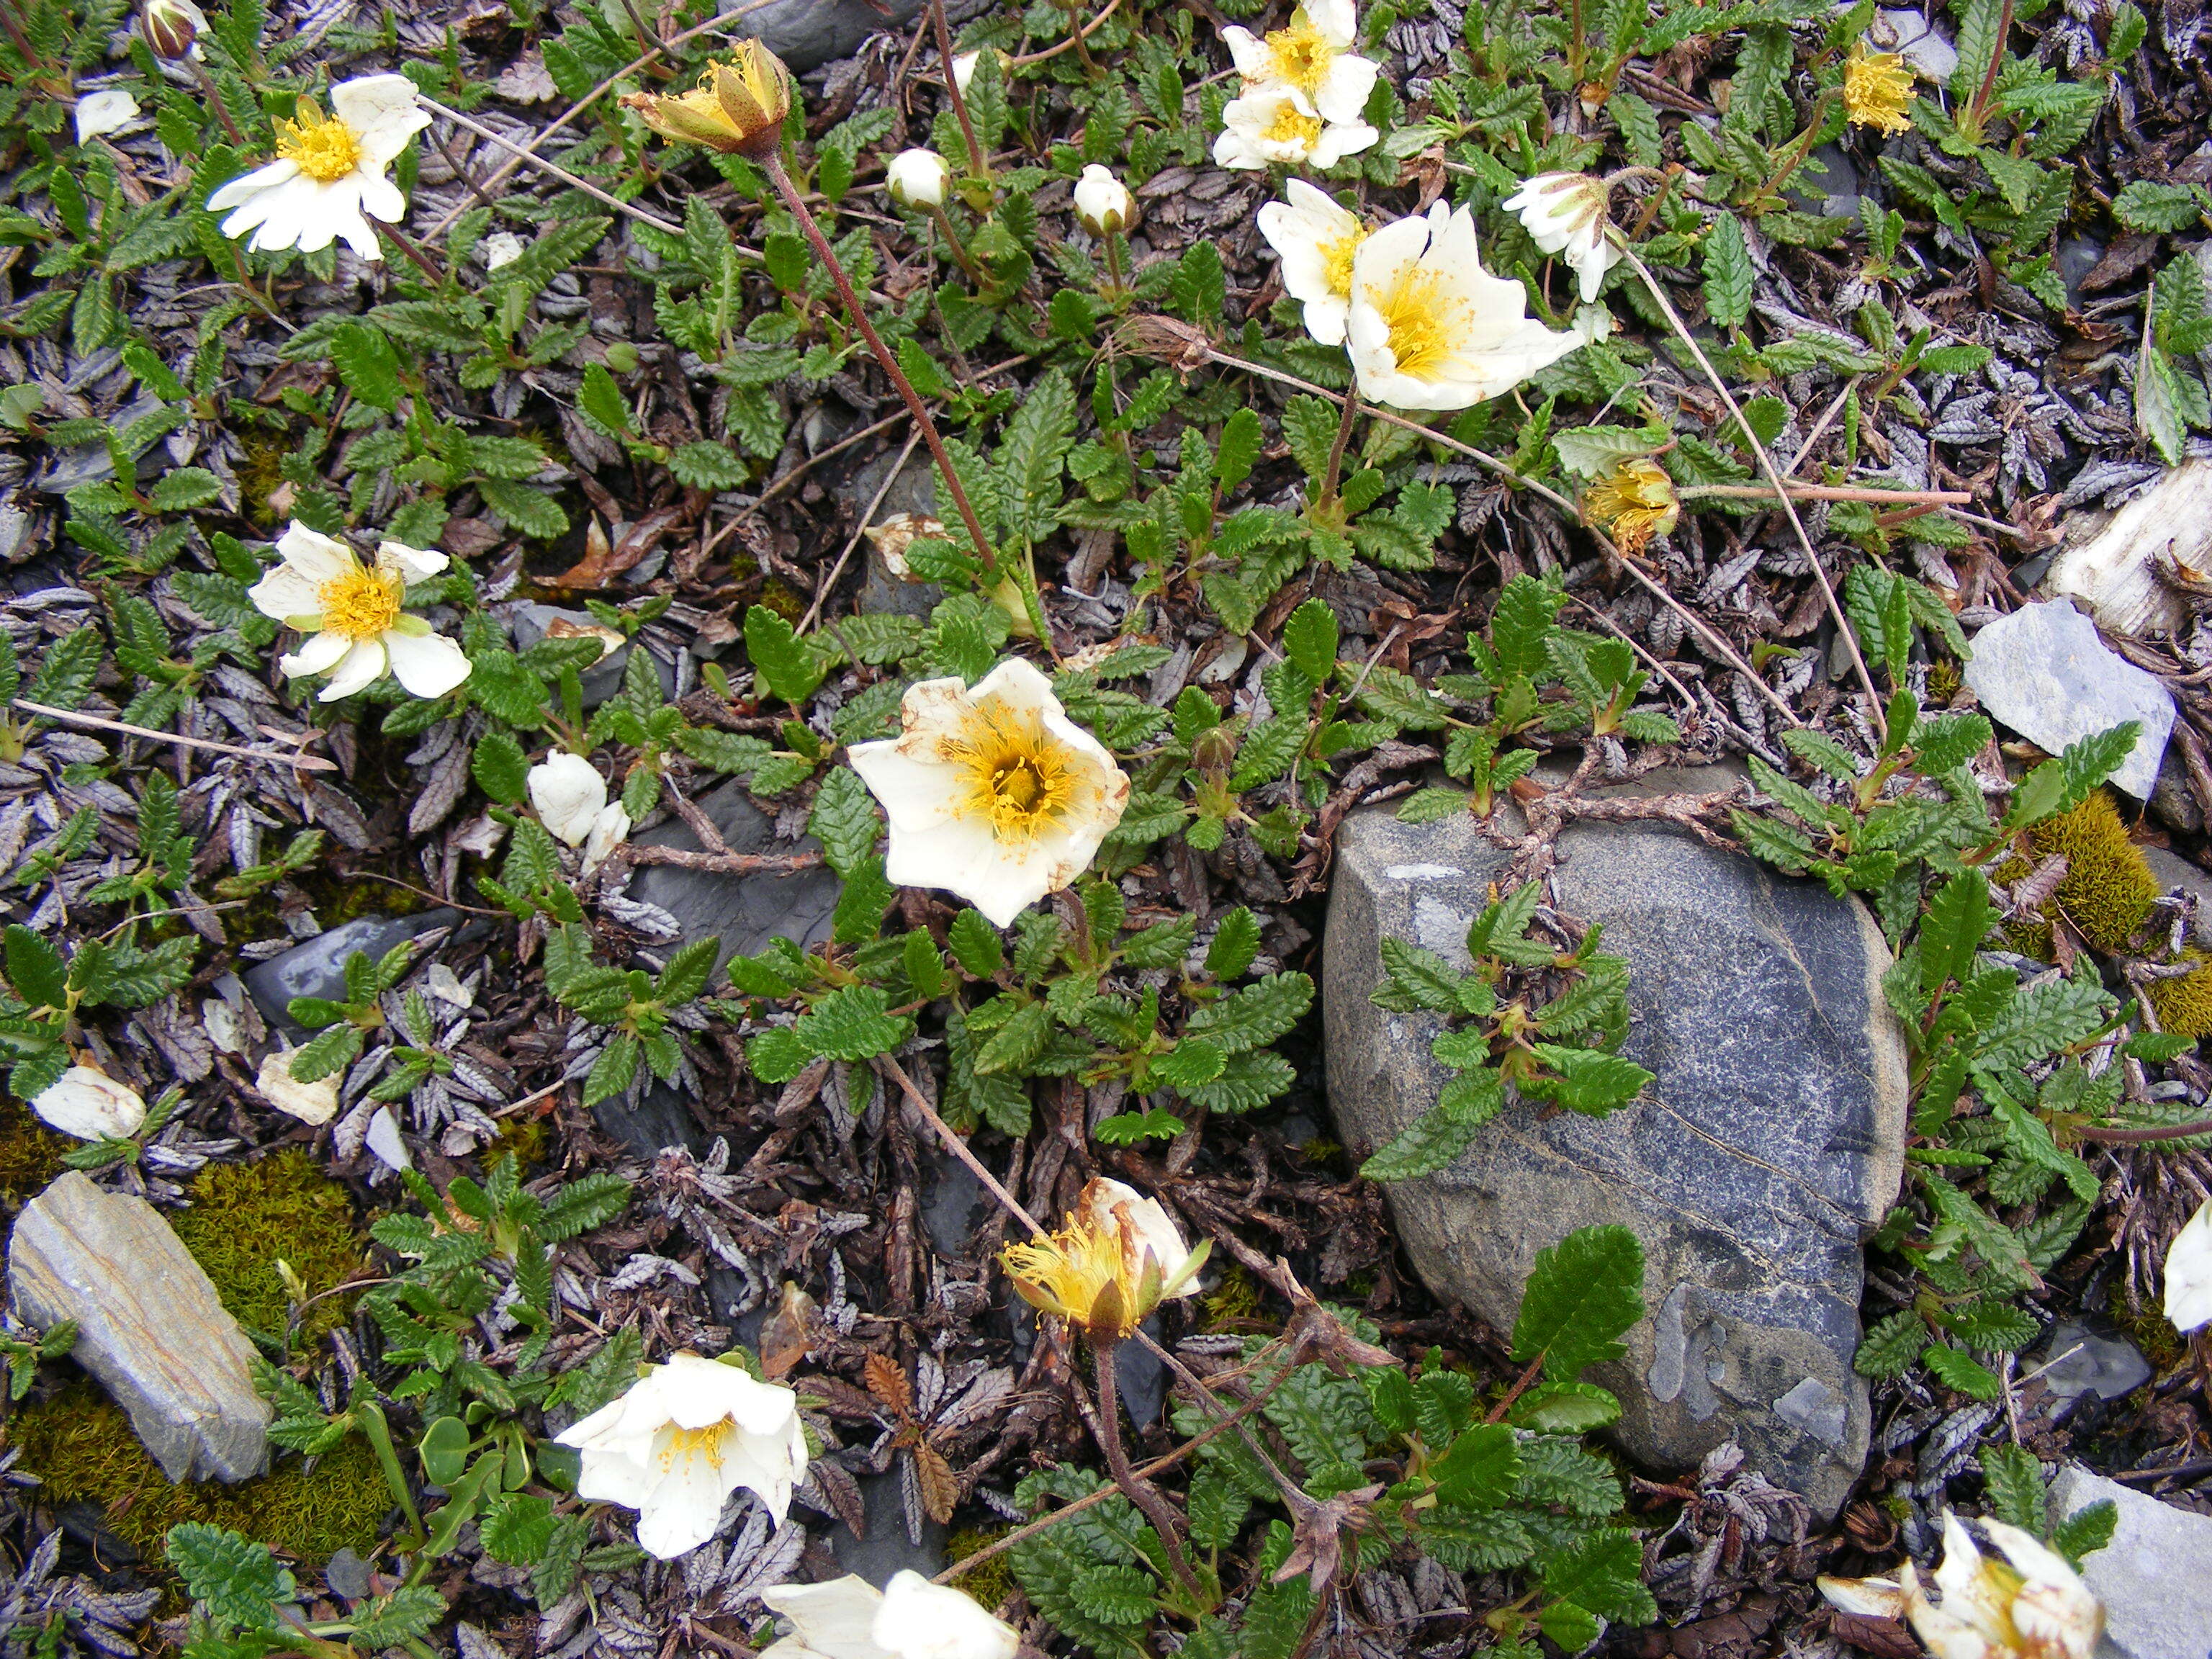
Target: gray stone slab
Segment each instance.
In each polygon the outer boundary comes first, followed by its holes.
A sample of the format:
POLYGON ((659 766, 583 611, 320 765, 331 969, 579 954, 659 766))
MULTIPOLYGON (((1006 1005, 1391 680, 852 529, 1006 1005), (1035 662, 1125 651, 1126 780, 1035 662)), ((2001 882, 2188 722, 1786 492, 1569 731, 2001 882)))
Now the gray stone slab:
MULTIPOLYGON (((1509 1325, 1535 1253, 1579 1226, 1618 1222, 1636 1231, 1646 1251, 1648 1318, 1629 1334, 1627 1358, 1595 1373, 1624 1402, 1620 1443, 1647 1464, 1682 1468, 1733 1435, 1765 1473, 1832 1516, 1862 1468, 1869 1431, 1867 1386, 1850 1364, 1858 1342, 1863 1237, 1881 1219, 1899 1187, 1907 1096, 1905 1049, 1878 994, 1889 957, 1878 929, 1862 907, 1663 828, 1583 824, 1562 836, 1557 893, 1566 914, 1605 926, 1605 948, 1629 959, 1633 1026, 1621 1052, 1656 1074, 1644 1098, 1601 1120, 1514 1103, 1444 1172, 1388 1188, 1400 1238, 1427 1283, 1494 1325, 1509 1325)), ((1352 814, 1340 830, 1324 951, 1324 1009, 1330 1101, 1345 1141, 1364 1152, 1387 1141, 1431 1105, 1449 1073, 1428 1054, 1440 1020, 1373 1008, 1382 938, 1406 939, 1465 966, 1464 933, 1507 860, 1468 817, 1418 827, 1398 823, 1387 808, 1352 814)), ((1716 787, 1705 776, 1674 787, 1716 787)))
POLYGON ((2064 600, 2027 605, 1978 630, 1963 677, 1990 717, 2054 755, 2077 741, 2131 719, 2143 725, 2137 744, 2112 780, 2115 787, 2146 801, 2154 790, 2175 714, 2172 696, 2156 677, 2119 657, 2103 643, 2094 623, 2064 600))
MULTIPOLYGON (((795 73, 804 73, 832 59, 853 53, 870 33, 908 24, 921 15, 923 0, 772 0, 764 7, 745 12, 740 27, 774 51, 795 73)), ((726 14, 739 9, 746 0, 720 0, 717 9, 726 14)))
POLYGON ((2096 1502, 2109 1499, 2118 1509, 2118 1526, 2112 1543, 2083 1560, 2083 1580, 2106 1608, 2106 1626, 2097 1659, 2212 1659, 2212 1520, 2069 1464, 2059 1471, 2050 1494, 2054 1515, 2064 1518, 2096 1502))
POLYGON ((247 990, 269 1019, 295 1037, 303 1030, 287 1013, 289 1002, 299 996, 343 1001, 345 963, 356 951, 375 961, 400 943, 460 921, 462 913, 449 907, 437 907, 405 916, 367 915, 328 930, 248 970, 243 976, 247 990))
POLYGON ((2071 1402, 2087 1394, 2106 1401, 2123 1398, 2151 1379, 2154 1369, 2132 1343, 2123 1337, 2095 1332, 2078 1322, 2069 1320, 2054 1326, 2048 1338, 2026 1362, 2024 1370, 2040 1370, 2043 1383, 2058 1401, 2071 1402))
MULTIPOLYGON (((778 937, 809 948, 828 940, 842 884, 834 872, 821 867, 781 874, 728 875, 664 865, 642 866, 630 883, 626 896, 664 908, 678 921, 684 944, 713 935, 721 941, 718 961, 726 962, 733 953, 757 954, 778 937)), ((789 853, 817 847, 811 838, 794 842, 775 840, 771 822, 734 780, 701 797, 698 804, 732 850, 745 854, 789 853)), ((672 818, 633 838, 641 844, 699 850, 702 843, 683 821, 672 818)))
POLYGON ((15 1224, 9 1248, 8 1278, 21 1316, 43 1329, 66 1319, 79 1325, 72 1358, 99 1380, 128 1413, 143 1443, 172 1480, 248 1478, 266 1469, 269 1407, 252 1386, 250 1344, 207 1277, 159 1213, 143 1199, 104 1191, 82 1172, 70 1170, 27 1206, 15 1224))

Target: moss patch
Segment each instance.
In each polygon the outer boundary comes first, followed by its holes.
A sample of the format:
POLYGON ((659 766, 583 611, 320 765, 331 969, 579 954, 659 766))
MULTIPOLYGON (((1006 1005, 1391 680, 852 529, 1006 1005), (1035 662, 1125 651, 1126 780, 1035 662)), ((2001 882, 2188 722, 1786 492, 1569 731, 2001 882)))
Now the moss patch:
POLYGON ((8 1442, 22 1449, 21 1468, 40 1477, 50 1500, 93 1502, 102 1509, 108 1528, 149 1561, 158 1561, 165 1534, 179 1522, 196 1521, 232 1528, 317 1567, 342 1547, 366 1553, 374 1548, 392 1499, 370 1447, 357 1437, 349 1437, 309 1468, 301 1458, 287 1455, 271 1473, 244 1482, 171 1482, 142 1446, 125 1414, 95 1383, 80 1380, 14 1412, 7 1426, 8 1442))
POLYGON ((2131 842, 2112 794, 2102 789, 2094 792, 2077 808, 2034 826, 2028 833, 2029 842, 2039 856, 2063 855, 2068 860, 2068 871, 2053 895, 2056 904, 2092 944, 2109 951, 2121 949, 2148 918, 2161 890, 2141 850, 2131 842))
POLYGON ((0 1099, 0 1197, 10 1211, 30 1200, 64 1170, 63 1156, 76 1143, 45 1127, 22 1103, 11 1098, 0 1099))
MULTIPOLYGON (((225 1306, 248 1328, 272 1334, 283 1333, 289 1310, 289 1295, 275 1264, 281 1259, 300 1276, 313 1296, 372 1273, 364 1234, 348 1190, 328 1179, 305 1151, 290 1147, 250 1164, 210 1165, 191 1184, 192 1208, 170 1215, 178 1237, 207 1273, 225 1306)), ((350 1294, 315 1301, 306 1311, 299 1336, 311 1343, 348 1320, 355 1297, 350 1294)))
MULTIPOLYGON (((998 1609, 1013 1595, 1018 1587, 1012 1570, 1011 1552, 1002 1552, 954 1581, 955 1586, 967 1593, 986 1609, 998 1609)), ((957 1564, 995 1542, 1012 1530, 1011 1525, 961 1529, 951 1533, 945 1542, 948 1560, 957 1564)))
POLYGON ((2199 950, 2186 951, 2182 960, 2200 964, 2186 975, 2150 981, 2144 985, 2144 992, 2164 1030, 2193 1039, 2212 1036, 2212 957, 2199 950))

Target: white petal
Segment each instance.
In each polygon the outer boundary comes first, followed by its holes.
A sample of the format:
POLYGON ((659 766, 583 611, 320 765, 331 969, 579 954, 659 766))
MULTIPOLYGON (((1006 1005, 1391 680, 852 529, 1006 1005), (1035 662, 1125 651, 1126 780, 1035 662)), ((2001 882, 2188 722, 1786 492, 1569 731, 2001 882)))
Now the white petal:
POLYGON ((1879 1577, 1856 1580, 1822 1577, 1817 1579, 1817 1586, 1824 1598, 1840 1612, 1870 1617, 1899 1619, 1905 1615, 1906 1598, 1900 1585, 1894 1581, 1879 1577))
POLYGON ((147 1112, 144 1100, 136 1091, 89 1066, 75 1065, 30 1102, 32 1110, 41 1121, 59 1132, 86 1141, 128 1138, 143 1125, 147 1112))
POLYGON ((1020 1645, 1018 1633, 964 1592, 952 1587, 935 1584, 909 1568, 895 1574, 883 1592, 872 1631, 876 1645, 903 1659, 1013 1659, 1020 1645))
POLYGON ((587 876, 602 865, 613 851, 627 840, 633 827, 629 815, 618 800, 608 803, 596 816, 581 848, 580 873, 587 876))
POLYGON ((382 645, 389 655, 392 672, 410 695, 430 699, 443 696, 467 680, 471 669, 469 659, 457 642, 433 632, 416 633, 394 629, 382 636, 382 645))
POLYGON ((2166 1256, 2164 1273, 2164 1313, 2178 1331, 2187 1333, 2212 1322, 2212 1200, 2199 1207, 2173 1240, 2166 1256))
POLYGON ((293 1058, 298 1050, 279 1048, 267 1055, 259 1066, 255 1087, 276 1109, 316 1127, 330 1121, 338 1109, 338 1073, 312 1082, 304 1082, 292 1076, 293 1058))
MULTIPOLYGON (((223 222, 224 234, 236 238, 252 231, 249 248, 257 251, 280 251, 311 241, 325 187, 301 174, 256 195, 223 222)), ((327 245, 327 234, 313 246, 327 245)))
POLYGON ((1376 129, 1361 121, 1344 121, 1328 124, 1314 145, 1309 161, 1316 169, 1326 170, 1346 156, 1360 153, 1375 144, 1380 135, 1376 129))
POLYGON ((1222 40, 1231 52, 1234 64, 1240 75, 1249 80, 1257 80, 1266 76, 1271 63, 1271 52, 1263 41, 1243 27, 1233 26, 1222 30, 1222 40))
POLYGON ((295 520, 275 544, 283 563, 308 580, 319 585, 360 570, 361 562, 347 544, 295 520))
POLYGON ((711 1454, 704 1448, 689 1448, 678 1443, 672 1427, 659 1438, 650 1467, 653 1482, 639 1507, 637 1530, 639 1546, 660 1559, 672 1559, 698 1547, 714 1535, 724 1504, 735 1484, 727 1479, 726 1453, 711 1454))
POLYGON ((388 223, 397 223, 405 216, 406 198, 397 185, 380 173, 360 172, 356 174, 359 187, 361 208, 364 215, 388 223))
POLYGON ((1379 75, 1380 65, 1374 61, 1346 52, 1333 60, 1313 100, 1316 111, 1326 122, 1358 124, 1379 75))
POLYGON ((379 570, 397 572, 409 583, 424 580, 446 570, 451 563, 450 558, 441 552, 417 549, 387 538, 380 543, 375 562, 379 570))
POLYGON ((363 690, 384 673, 386 661, 385 647, 378 640, 363 640, 353 642, 318 700, 326 702, 337 701, 363 690))
POLYGON ((382 74, 353 79, 331 88, 330 99, 332 113, 355 132, 370 159, 380 167, 397 156, 412 135, 431 124, 431 114, 421 106, 416 85, 404 75, 382 74))
POLYGON ((81 146, 95 137, 119 130, 138 118, 141 108, 131 91, 113 88, 87 94, 78 100, 75 112, 76 140, 81 146))
POLYGON ((878 1644, 873 1638, 878 1614, 886 1605, 886 1595, 854 1574, 836 1579, 811 1584, 781 1584, 761 1590, 760 1598, 771 1610, 793 1621, 795 1639, 809 1651, 830 1659, 895 1659, 899 1650, 878 1644))
MULTIPOLYGON (((208 211, 218 213, 239 205, 300 175, 295 161, 280 158, 239 178, 229 180, 211 192, 205 204, 208 211)), ((250 228, 252 224, 259 222, 258 217, 241 228, 250 228)), ((224 234, 233 235, 242 234, 226 229, 224 234)))
POLYGON ((569 847, 580 847, 592 832, 599 814, 607 805, 607 786, 596 768, 584 757, 562 750, 529 769, 526 786, 532 804, 547 830, 569 847))
POLYGON ((951 765, 915 755, 903 738, 873 741, 854 745, 848 751, 848 761, 884 808, 894 834, 922 832, 945 823, 952 816, 960 780, 951 765))
POLYGON ((327 673, 346 655, 353 642, 347 636, 325 630, 313 635, 302 642, 299 651, 281 656, 278 665, 288 677, 296 678, 327 673))
POLYGON ((281 564, 271 568, 248 592, 248 598, 262 614, 281 621, 318 616, 321 609, 320 586, 291 565, 281 564))
POLYGON ((1356 40, 1356 13, 1353 0, 1306 0, 1304 9, 1310 21, 1328 44, 1341 52, 1348 50, 1356 40))
MULTIPOLYGON (((653 1486, 654 1476, 643 1462, 618 1452, 590 1449, 582 1453, 576 1487, 577 1496, 586 1501, 615 1503, 631 1509, 640 1508, 653 1486)), ((573 1443, 568 1437, 580 1424, 557 1438, 563 1443, 573 1443)))

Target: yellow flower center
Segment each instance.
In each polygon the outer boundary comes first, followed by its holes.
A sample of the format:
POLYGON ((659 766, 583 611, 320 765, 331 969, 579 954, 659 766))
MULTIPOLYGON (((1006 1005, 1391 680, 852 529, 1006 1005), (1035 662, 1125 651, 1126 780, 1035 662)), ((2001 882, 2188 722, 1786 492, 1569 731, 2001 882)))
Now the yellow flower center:
POLYGON ((310 100, 300 100, 295 120, 280 120, 276 123, 276 148, 278 157, 294 161, 302 174, 318 182, 331 182, 353 173, 364 157, 359 137, 343 121, 325 119, 310 100))
POLYGON ((1369 234, 1364 227, 1356 227, 1341 236, 1323 245, 1322 251, 1324 265, 1324 277, 1331 294, 1340 296, 1348 295, 1351 290, 1353 262, 1358 248, 1369 234))
POLYGON ((1337 52, 1301 9, 1294 12, 1289 26, 1264 37, 1268 52, 1268 78, 1290 84, 1313 96, 1326 80, 1337 52))
POLYGON ((1376 306, 1389 329, 1388 340, 1398 372, 1416 379, 1432 379, 1455 358, 1453 305, 1443 293, 1441 275, 1415 267, 1408 270, 1376 306))
POLYGON ((687 1463, 696 1458, 703 1458, 711 1468, 720 1469, 722 1464, 726 1432, 732 1425, 732 1419, 726 1416, 716 1422, 699 1428, 672 1427, 659 1459, 664 1470, 673 1468, 678 1460, 687 1463))
POLYGON ((1583 499, 1587 518, 1604 526, 1624 551, 1638 554, 1656 535, 1670 532, 1679 519, 1680 503, 1668 474, 1650 459, 1637 458, 1622 462, 1608 475, 1590 486, 1583 499))
POLYGON ((963 771, 961 815, 988 819, 994 838, 1002 841, 1029 841, 1066 810, 1073 798, 1076 780, 1065 751, 1048 736, 1036 716, 989 705, 974 712, 951 757, 963 771))
POLYGON ((1321 137, 1324 126, 1320 118, 1305 115, 1286 100, 1262 136, 1270 143, 1293 143, 1310 149, 1321 137))
POLYGON ((1848 118, 1853 124, 1874 127, 1886 133, 1900 133, 1911 129, 1910 113, 1915 76, 1900 55, 1893 53, 1869 53, 1863 40, 1855 48, 1844 68, 1844 96, 1848 118))
POLYGON ((404 596, 404 580, 398 574, 359 568, 321 584, 318 594, 322 613, 322 629, 355 641, 377 638, 389 631, 400 615, 404 596))
MULTIPOLYGON (((1083 1225, 1070 1218, 1071 1225, 1045 1239, 1006 1248, 1001 1261, 1019 1293, 1034 1306, 1077 1322, 1093 1336, 1113 1340, 1127 1335, 1152 1309, 1146 1304, 1142 1269, 1152 1261, 1148 1253, 1137 1250, 1133 1262, 1123 1251, 1121 1237, 1115 1231, 1083 1225)), ((1152 1294, 1156 1303, 1158 1286, 1155 1282, 1152 1294)))

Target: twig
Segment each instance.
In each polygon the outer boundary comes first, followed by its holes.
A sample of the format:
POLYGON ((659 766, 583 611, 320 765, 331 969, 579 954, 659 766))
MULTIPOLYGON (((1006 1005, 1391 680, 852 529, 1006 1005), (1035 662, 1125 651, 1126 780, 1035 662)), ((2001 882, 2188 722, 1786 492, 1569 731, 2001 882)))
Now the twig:
MULTIPOLYGON (((88 728, 116 732, 155 741, 252 759, 269 761, 313 772, 337 770, 335 762, 302 753, 249 748, 142 726, 15 698, 12 706, 48 719, 88 728)), ((314 732, 302 736, 303 743, 322 734, 314 732)))
POLYGON ((928 0, 929 22, 934 33, 943 68, 945 88, 951 103, 969 153, 970 176, 988 179, 991 175, 989 157, 979 143, 954 67, 955 51, 943 0, 928 0))
POLYGON ((1079 42, 1085 41, 1115 15, 1121 0, 1109 0, 1098 15, 1067 40, 1041 52, 1013 57, 1008 60, 1011 67, 1023 67, 1050 60, 1077 46, 1079 42))
POLYGON ((2172 1126, 2133 1129, 2105 1128, 2094 1126, 2077 1126, 2071 1132, 2082 1139, 2105 1144, 2131 1146, 2150 1145, 2212 1133, 2212 1119, 2203 1119, 2172 1126))
POLYGON ((1205 1600, 1187 1559, 1177 1518, 1158 1490, 1138 1474, 1129 1462, 1119 1427, 1121 1410, 1115 1363, 1116 1343, 1091 1340, 1098 1413, 1098 1440, 1113 1482, 1149 1520, 1167 1555, 1175 1577, 1195 1605, 1205 1600))
POLYGON ((731 852, 716 853, 628 843, 610 856, 610 863, 617 858, 631 864, 665 865, 715 873, 738 875, 771 872, 784 873, 817 867, 823 862, 819 852, 784 854, 750 854, 731 852))
POLYGON ((878 1072, 896 1085, 916 1111, 929 1123, 946 1148, 960 1159, 1004 1207, 1036 1237, 1045 1237, 1047 1231, 980 1160, 963 1137, 951 1129, 893 1056, 880 1055, 872 1062, 878 1072))
MULTIPOLYGON (((1975 500, 1972 492, 1930 490, 1920 491, 1892 490, 1872 486, 1831 486, 1787 480, 1782 486, 1791 499, 1816 501, 1875 502, 1886 504, 1946 506, 1975 500)), ((1677 495, 1686 500, 1695 498, 1768 499, 1773 493, 1770 488, 1754 485, 1705 484, 1677 486, 1677 495)))
MULTIPOLYGON (((681 237, 683 226, 625 202, 572 172, 431 98, 418 94, 418 101, 426 108, 515 155, 518 165, 525 162, 631 217, 666 234, 681 237)), ((487 185, 496 185, 496 177, 487 185)), ((741 255, 750 252, 740 247, 741 255)))

